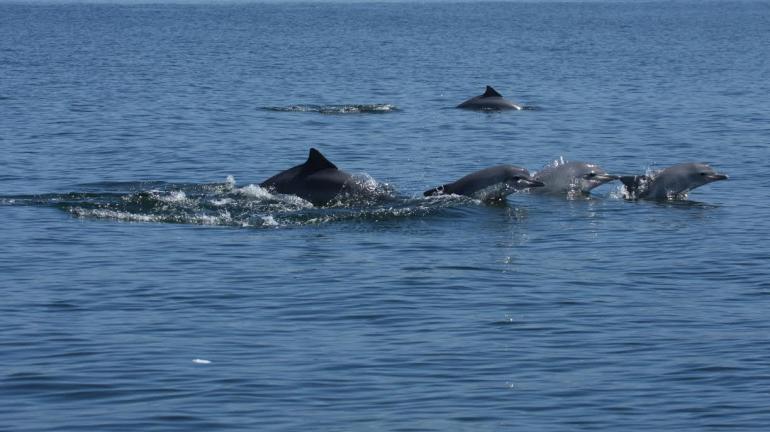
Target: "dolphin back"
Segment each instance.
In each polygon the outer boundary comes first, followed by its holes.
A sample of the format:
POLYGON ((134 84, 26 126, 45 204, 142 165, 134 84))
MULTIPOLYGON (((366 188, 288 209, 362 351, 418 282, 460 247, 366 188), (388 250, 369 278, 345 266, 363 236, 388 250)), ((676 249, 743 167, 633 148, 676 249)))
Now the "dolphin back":
POLYGON ((279 173, 262 182, 260 186, 282 194, 288 194, 295 195, 317 205, 324 205, 329 203, 342 192, 346 190, 353 192, 359 191, 351 175, 339 169, 316 149, 311 147, 306 162, 279 173))
POLYGON ((481 110, 504 110, 509 109, 518 110, 522 109, 522 107, 506 99, 498 92, 490 86, 486 86, 485 92, 481 95, 473 97, 459 104, 457 108, 481 110))

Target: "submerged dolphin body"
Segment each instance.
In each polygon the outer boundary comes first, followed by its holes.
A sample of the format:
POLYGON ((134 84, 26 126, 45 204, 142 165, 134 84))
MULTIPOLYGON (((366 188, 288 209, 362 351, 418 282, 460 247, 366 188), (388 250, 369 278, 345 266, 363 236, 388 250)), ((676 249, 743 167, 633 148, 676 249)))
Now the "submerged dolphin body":
POLYGON ((357 194, 368 191, 365 187, 354 179, 352 175, 339 169, 322 155, 317 149, 311 148, 306 162, 279 173, 261 183, 260 187, 279 193, 295 195, 312 203, 317 206, 322 206, 328 204, 343 194, 357 194))
POLYGON ((682 163, 661 170, 649 176, 645 175, 637 176, 623 176, 619 178, 624 185, 630 198, 635 199, 665 200, 676 199, 686 199, 689 191, 706 184, 716 181, 729 179, 727 175, 718 173, 708 165, 700 163, 682 163))
POLYGON ((484 94, 468 99, 457 106, 457 108, 476 110, 523 110, 522 106, 515 103, 502 97, 503 96, 490 86, 487 86, 484 94))
POLYGON ((544 187, 536 188, 531 191, 535 193, 558 195, 571 194, 577 194, 588 195, 592 189, 610 181, 619 179, 618 176, 610 175, 603 169, 597 165, 589 163, 576 161, 562 163, 554 166, 549 166, 538 172, 533 177, 534 179, 544 183, 544 187))
POLYGON ((510 194, 519 190, 543 186, 541 182, 533 180, 526 169, 510 165, 500 165, 484 169, 467 175, 454 182, 437 187, 424 192, 425 196, 449 194, 463 195, 486 201, 502 200, 510 194))

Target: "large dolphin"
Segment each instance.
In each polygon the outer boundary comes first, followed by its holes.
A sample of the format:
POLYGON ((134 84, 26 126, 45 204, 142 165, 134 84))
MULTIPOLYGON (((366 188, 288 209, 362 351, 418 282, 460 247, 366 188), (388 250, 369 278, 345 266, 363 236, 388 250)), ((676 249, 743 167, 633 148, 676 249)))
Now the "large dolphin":
POLYGON ((317 206, 322 206, 328 204, 343 194, 357 194, 368 191, 364 185, 354 179, 350 174, 338 169, 335 165, 328 160, 315 148, 311 148, 307 160, 302 164, 279 173, 261 183, 260 187, 265 188, 273 192, 295 195, 308 201, 317 206))
POLYGON ((578 194, 583 195, 588 195, 591 190, 603 184, 613 180, 618 180, 618 176, 610 175, 598 165, 585 162, 571 161, 562 163, 553 166, 549 166, 538 172, 533 177, 534 179, 544 183, 543 187, 533 189, 532 192, 545 194, 562 195, 578 194))
POLYGON ((503 200, 508 195, 519 190, 543 186, 541 182, 533 180, 526 169, 510 165, 499 165, 477 171, 467 175, 454 182, 437 187, 424 192, 425 196, 449 194, 463 195, 486 201, 503 200))
POLYGON ((502 97, 503 96, 490 86, 486 86, 486 90, 484 94, 470 98, 457 106, 459 108, 477 110, 523 110, 522 106, 517 104, 502 97))
POLYGON ((632 176, 623 176, 619 178, 625 186, 631 199, 667 200, 674 199, 686 199, 689 191, 700 186, 716 181, 729 179, 727 175, 717 173, 709 165, 700 163, 682 163, 658 171, 650 175, 632 176))

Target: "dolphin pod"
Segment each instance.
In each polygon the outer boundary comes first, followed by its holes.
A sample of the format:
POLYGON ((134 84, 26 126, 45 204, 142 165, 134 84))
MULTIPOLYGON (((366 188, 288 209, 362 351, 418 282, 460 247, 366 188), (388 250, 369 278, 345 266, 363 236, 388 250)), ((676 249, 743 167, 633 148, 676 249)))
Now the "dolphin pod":
MULTIPOLYGON (((577 194, 588 195, 592 189, 613 180, 619 179, 624 185, 629 199, 667 200, 686 199, 687 192, 700 186, 716 181, 728 179, 728 175, 716 173, 710 166, 700 163, 684 163, 672 166, 647 175, 627 176, 610 175, 596 164, 573 161, 547 167, 531 176, 527 169, 511 165, 497 165, 468 174, 455 181, 424 191, 423 196, 452 195, 464 195, 484 201, 501 201, 514 192, 526 190, 539 194, 564 195, 577 194)), ((281 194, 295 195, 317 206, 324 206, 345 195, 366 195, 372 191, 348 173, 339 169, 316 149, 311 147, 306 162, 281 172, 260 183, 260 187, 281 194)))
MULTIPOLYGON (((598 165, 590 162, 571 161, 548 166, 532 175, 526 169, 512 165, 498 165, 479 170, 464 176, 457 180, 425 191, 424 196, 449 195, 463 195, 486 201, 500 201, 515 192, 526 190, 534 194, 563 195, 569 196, 589 195, 592 189, 614 180, 621 180, 626 190, 626 197, 633 200, 637 199, 660 200, 686 199, 689 191, 708 183, 728 179, 727 175, 717 173, 709 165, 698 163, 682 163, 645 175, 626 176, 610 175, 598 165)), ((262 182, 260 186, 273 192, 297 196, 317 206, 326 206, 342 196, 364 195, 371 193, 371 189, 348 173, 339 169, 317 150, 311 147, 307 159, 304 163, 285 170, 262 182)), ((475 110, 523 110, 523 106, 506 99, 491 86, 486 86, 485 92, 460 103, 457 108, 475 110)))

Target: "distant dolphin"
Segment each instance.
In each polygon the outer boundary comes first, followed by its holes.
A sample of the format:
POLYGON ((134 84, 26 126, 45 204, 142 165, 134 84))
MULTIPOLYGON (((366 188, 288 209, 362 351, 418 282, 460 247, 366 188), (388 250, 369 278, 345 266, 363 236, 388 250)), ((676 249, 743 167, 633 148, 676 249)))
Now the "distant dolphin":
POLYGON ((508 195, 519 190, 535 187, 539 187, 544 184, 539 181, 532 180, 530 174, 526 169, 510 165, 500 165, 484 169, 467 175, 454 182, 437 187, 424 192, 425 196, 452 194, 468 196, 486 201, 503 200, 508 195))
POLYGON ((627 190, 631 199, 665 200, 672 199, 686 199, 689 191, 703 185, 716 181, 729 179, 727 175, 717 173, 708 165, 700 163, 682 163, 661 170, 649 176, 645 175, 637 176, 623 176, 619 178, 627 190))
POLYGON ((572 161, 553 166, 549 166, 536 173, 533 178, 544 183, 544 187, 536 188, 531 192, 546 194, 581 194, 585 195, 589 194, 592 189, 610 181, 619 179, 618 176, 610 175, 598 165, 584 162, 572 161))
POLYGON ((522 106, 517 104, 502 97, 503 96, 490 86, 486 86, 486 90, 484 94, 470 98, 457 106, 457 108, 476 110, 523 110, 522 106))
POLYGON ((329 161, 315 148, 311 148, 306 162, 279 173, 261 183, 260 187, 279 193, 295 195, 312 203, 317 206, 322 206, 331 202, 342 194, 357 194, 368 191, 360 182, 356 181, 351 175, 339 169, 329 161))

